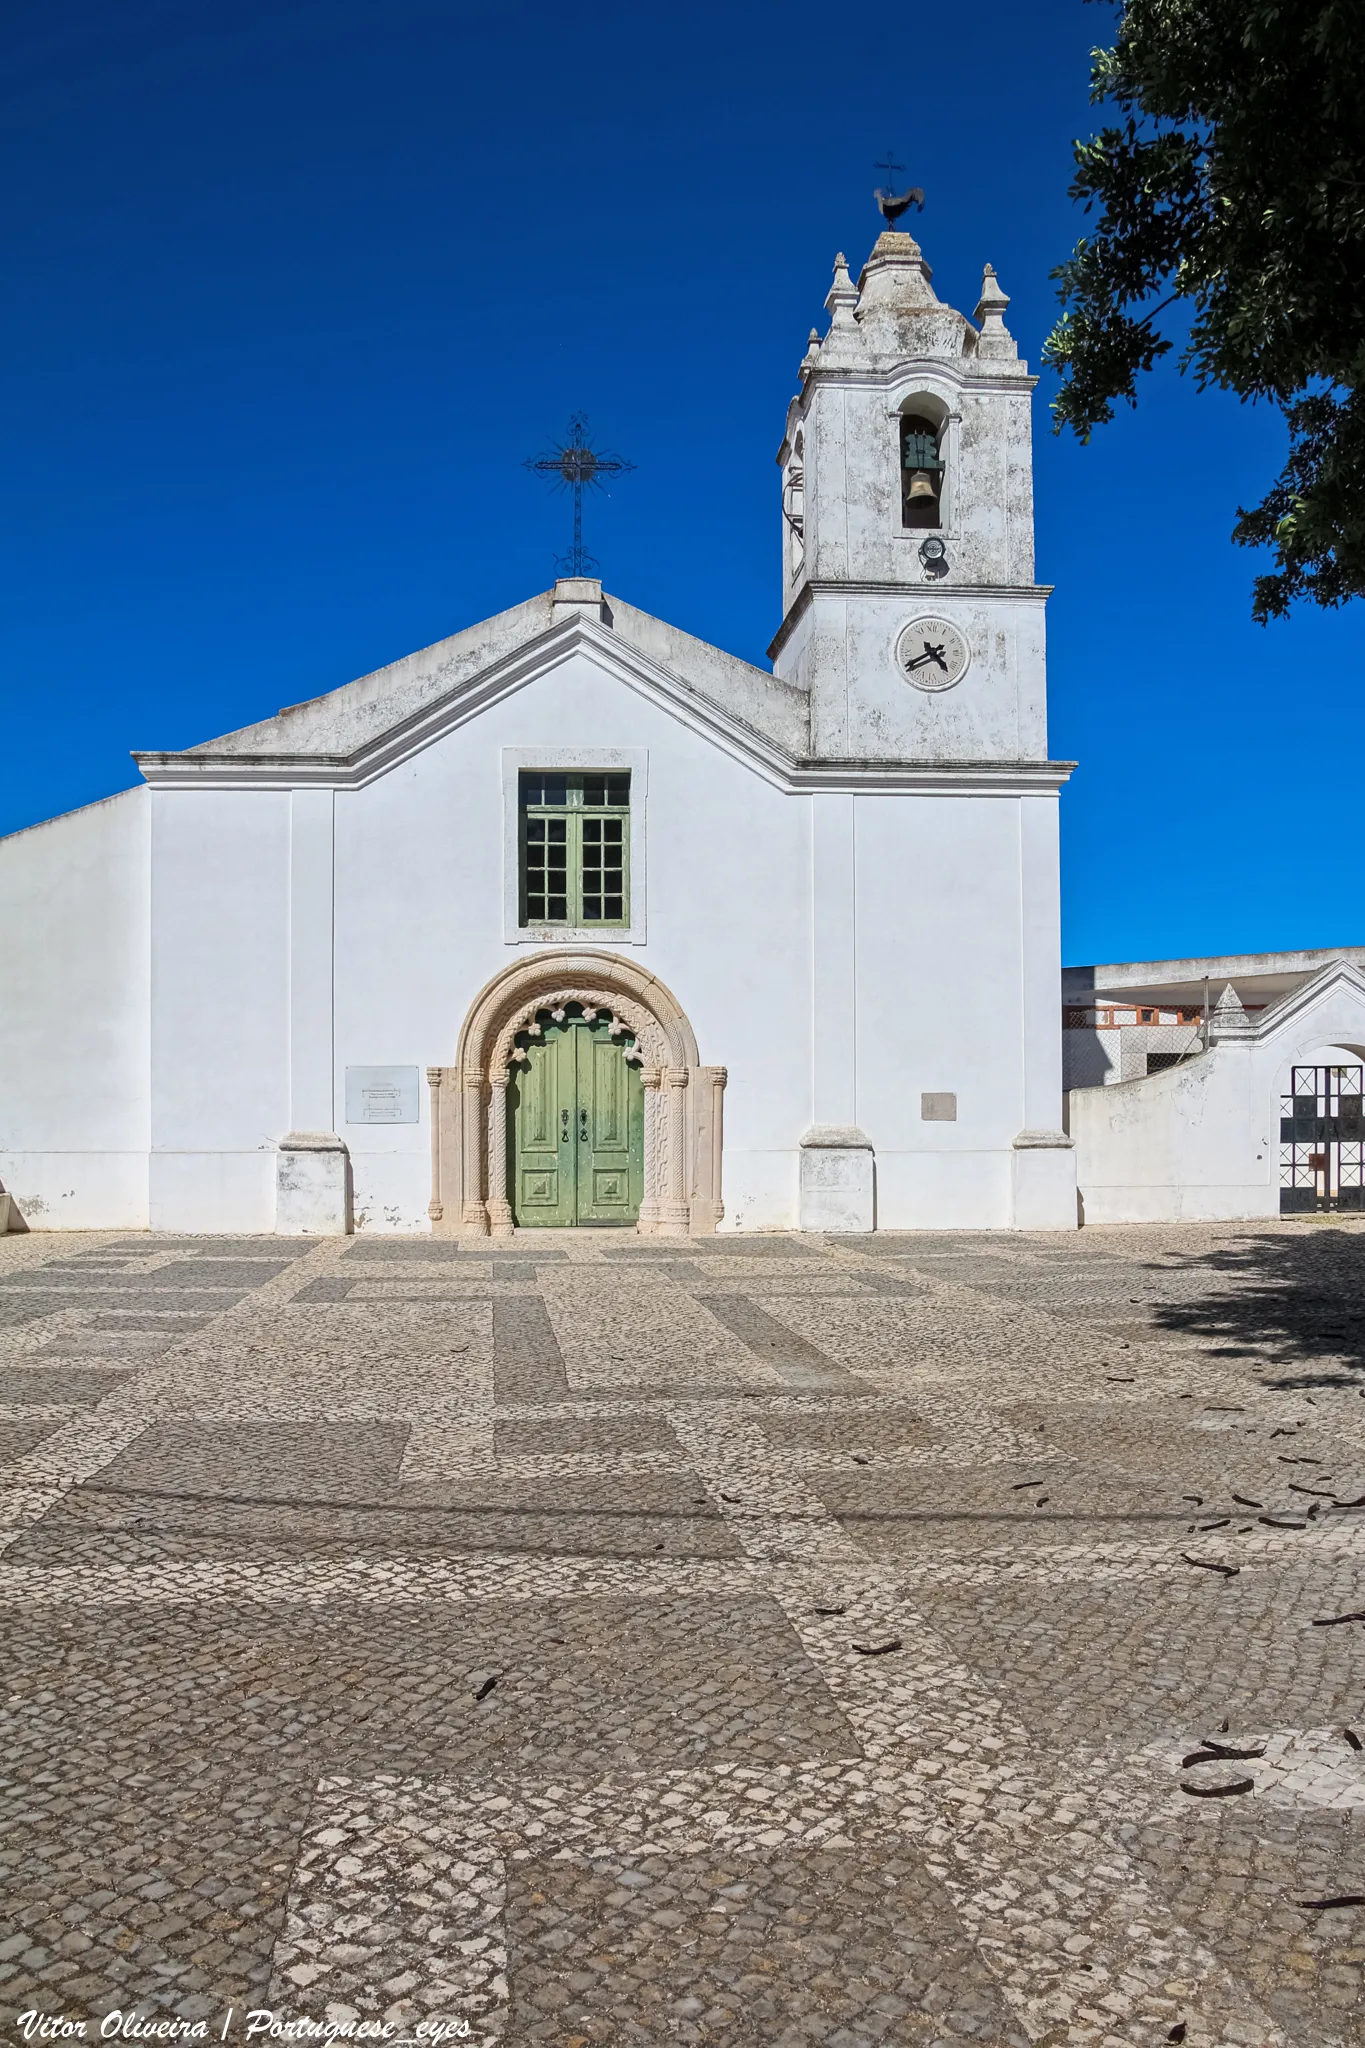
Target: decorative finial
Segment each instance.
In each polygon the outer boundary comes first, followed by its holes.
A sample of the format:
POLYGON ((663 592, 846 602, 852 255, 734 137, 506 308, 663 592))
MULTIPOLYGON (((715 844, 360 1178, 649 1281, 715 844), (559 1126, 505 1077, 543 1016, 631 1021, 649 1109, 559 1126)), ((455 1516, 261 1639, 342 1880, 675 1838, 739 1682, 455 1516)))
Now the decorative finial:
POLYGON ((582 497, 585 489, 603 488, 603 478, 631 472, 636 465, 613 454, 596 452, 589 446, 587 416, 580 412, 572 416, 566 443, 551 443, 552 453, 525 460, 524 468, 553 479, 555 489, 572 491, 574 502, 574 535, 572 552, 556 560, 556 568, 564 576, 581 577, 600 574, 600 564, 582 546, 582 497))
POLYGON ((874 165, 874 169, 884 172, 887 178, 887 187, 875 189, 874 197, 888 229, 894 231, 896 222, 913 204, 921 213, 924 208, 924 193, 922 188, 911 188, 898 197, 892 188, 894 178, 906 168, 896 161, 888 148, 884 158, 874 165))
POLYGON ((834 327, 847 327, 852 324, 853 312, 859 302, 859 293, 852 281, 843 252, 838 252, 835 261, 833 282, 825 301, 826 308, 830 313, 834 327))
POLYGON ((803 378, 808 375, 818 362, 821 344, 821 338, 816 328, 812 327, 809 336, 807 349, 799 367, 799 373, 803 378))
POLYGON ((982 327, 976 347, 978 355, 989 358, 1012 359, 1017 357, 1017 344, 1005 328, 1003 315, 1011 300, 1000 287, 993 266, 986 264, 984 268, 981 292, 975 315, 982 327))
POLYGON ((983 278, 980 297, 975 317, 983 322, 985 326, 999 332, 1003 325, 1003 315, 1010 302, 1010 297, 1001 290, 993 265, 985 264, 983 272, 983 278))
POLYGON ((1254 1036, 1257 1028, 1256 1021, 1247 1011, 1235 987, 1230 981, 1225 986, 1212 1012, 1209 1022, 1209 1034, 1212 1040, 1254 1036))

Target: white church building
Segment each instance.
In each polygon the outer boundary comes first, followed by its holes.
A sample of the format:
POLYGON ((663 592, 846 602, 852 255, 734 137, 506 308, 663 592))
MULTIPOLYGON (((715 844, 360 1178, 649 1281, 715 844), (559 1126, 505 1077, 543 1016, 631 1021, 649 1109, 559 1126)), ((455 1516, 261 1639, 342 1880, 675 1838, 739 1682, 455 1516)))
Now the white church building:
POLYGON ((855 284, 838 258, 823 339, 812 331, 779 449, 783 611, 766 670, 745 663, 578 577, 342 688, 185 752, 138 754, 142 786, 0 841, 0 1228, 143 1228, 179 1232, 508 1234, 517 1229, 620 1226, 672 1236, 784 1229, 1036 1228, 1365 1208, 1365 952, 1060 970, 1058 796, 1072 766, 1047 754, 1044 607, 1032 546, 1031 378, 1003 321, 1008 302, 988 266, 974 323, 939 300, 915 240, 884 232, 855 284))
POLYGON ((27 1227, 504 1235, 515 1229, 618 1224, 665 1236, 782 1228, 1075 1227, 1075 1149, 1063 1131, 1057 794, 1070 769, 1047 756, 1043 588, 1034 575, 1030 376, 1003 321, 1008 301, 987 268, 975 324, 939 300, 916 241, 883 232, 855 285, 839 258, 823 341, 812 334, 779 448, 783 607, 768 669, 752 666, 578 578, 275 718, 178 753, 139 753, 141 787, 0 841, 0 1180, 27 1227))

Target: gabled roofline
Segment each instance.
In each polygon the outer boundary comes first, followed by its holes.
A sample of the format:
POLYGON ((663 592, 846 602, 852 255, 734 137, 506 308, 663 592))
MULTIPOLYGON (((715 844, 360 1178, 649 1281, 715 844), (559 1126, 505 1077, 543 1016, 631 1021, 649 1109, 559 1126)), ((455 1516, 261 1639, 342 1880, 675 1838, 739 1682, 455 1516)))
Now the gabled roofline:
POLYGON ((1276 1004, 1262 1012, 1246 1035, 1248 1042, 1263 1042, 1271 1039, 1295 1022, 1321 999, 1343 986, 1365 1003, 1365 972, 1348 961, 1336 960, 1326 964, 1315 974, 1288 993, 1276 1004))
POLYGON ((577 616, 552 625, 349 754, 289 753, 141 752, 133 756, 147 783, 154 787, 363 787, 579 652, 589 651, 608 672, 781 790, 913 789, 945 793, 1050 793, 1058 790, 1076 764, 1040 761, 956 763, 815 760, 796 755, 591 618, 577 616))

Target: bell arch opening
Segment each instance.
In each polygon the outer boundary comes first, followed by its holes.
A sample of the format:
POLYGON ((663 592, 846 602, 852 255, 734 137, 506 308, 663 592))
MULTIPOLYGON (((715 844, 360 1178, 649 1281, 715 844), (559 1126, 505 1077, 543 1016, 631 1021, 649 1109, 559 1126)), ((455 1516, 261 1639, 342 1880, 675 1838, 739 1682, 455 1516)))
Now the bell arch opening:
POLYGON ((906 530, 938 529, 944 524, 947 466, 944 451, 949 408, 928 393, 917 393, 901 402, 898 418, 898 439, 902 528, 906 530))
POLYGON ((495 976, 475 998, 461 1030, 454 1065, 426 1070, 431 1093, 432 1193, 429 1210, 434 1235, 509 1236, 516 1226, 508 1186, 508 1097, 512 1072, 539 1019, 570 1011, 606 1022, 606 1033, 632 1037, 644 1088, 642 1192, 636 1228, 642 1235, 711 1235, 723 1216, 721 1169, 725 1067, 702 1066, 692 1026, 670 989, 634 962, 610 953, 558 951, 525 957, 495 976))

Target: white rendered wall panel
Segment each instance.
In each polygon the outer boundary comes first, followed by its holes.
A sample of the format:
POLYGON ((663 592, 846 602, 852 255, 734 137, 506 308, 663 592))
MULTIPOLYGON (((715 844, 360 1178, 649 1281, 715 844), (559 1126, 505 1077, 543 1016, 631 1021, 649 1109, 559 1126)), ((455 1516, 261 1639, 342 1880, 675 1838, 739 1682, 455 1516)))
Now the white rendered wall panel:
POLYGON ((333 1026, 333 819, 335 796, 330 789, 294 790, 290 799, 289 1000, 290 1095, 289 1128, 293 1131, 329 1132, 334 1126, 333 1026))
POLYGON ((0 1175, 32 1228, 141 1227, 147 1221, 149 797, 139 788, 0 841, 0 1175))
POLYGON ((1008 1150, 1021 1123, 1019 873, 1018 799, 971 797, 858 797, 858 1122, 872 1139, 878 1154, 1008 1150), (956 1123, 923 1123, 920 1099, 924 1092, 952 1092, 958 1097, 956 1123))
POLYGON ((1057 799, 1049 796, 1019 799, 1022 959, 1021 1016, 1024 1095, 1021 1128, 1033 1130, 1059 1130, 1062 1122, 1061 1089, 1062 1082, 1060 884, 1057 799))
POLYGON ((812 946, 810 1011, 812 1031, 813 1087, 812 1123, 823 1125, 854 1125, 857 1121, 857 902, 855 798, 844 792, 811 797, 812 946))
POLYGON ((152 1141, 154 1153, 270 1153, 289 1127, 289 936, 290 794, 249 790, 158 790, 153 792, 152 981, 152 1141))

